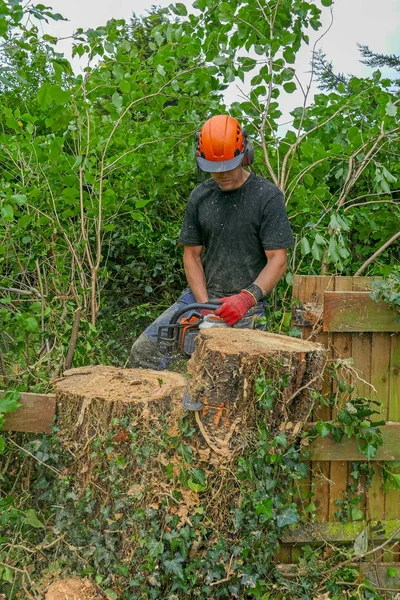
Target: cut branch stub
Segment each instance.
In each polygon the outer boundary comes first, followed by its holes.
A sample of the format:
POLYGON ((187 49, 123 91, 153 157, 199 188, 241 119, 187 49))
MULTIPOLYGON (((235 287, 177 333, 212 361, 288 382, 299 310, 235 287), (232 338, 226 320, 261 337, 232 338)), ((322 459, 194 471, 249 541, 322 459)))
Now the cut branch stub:
POLYGON ((255 424, 257 409, 265 410, 269 429, 273 434, 284 431, 290 441, 299 434, 313 407, 313 391, 319 389, 325 363, 326 349, 321 345, 295 338, 254 330, 221 328, 203 330, 197 340, 196 349, 188 364, 188 370, 191 375, 190 388, 191 394, 205 403, 200 416, 203 431, 213 443, 225 453, 237 443, 243 445, 233 433, 238 429, 244 436, 248 435, 255 424), (264 391, 264 397, 267 393, 273 397, 270 409, 266 409, 262 394, 257 400, 256 381, 264 391))
POLYGON ((177 373, 144 369, 124 369, 108 366, 91 366, 74 369, 65 372, 63 377, 57 380, 54 385, 58 407, 57 414, 57 425, 59 429, 59 436, 62 442, 71 442, 77 449, 85 447, 85 441, 92 439, 96 434, 103 435, 112 429, 112 421, 116 418, 128 417, 131 423, 136 422, 143 427, 150 422, 155 425, 169 415, 171 424, 177 423, 184 413, 180 403, 187 379, 177 373))

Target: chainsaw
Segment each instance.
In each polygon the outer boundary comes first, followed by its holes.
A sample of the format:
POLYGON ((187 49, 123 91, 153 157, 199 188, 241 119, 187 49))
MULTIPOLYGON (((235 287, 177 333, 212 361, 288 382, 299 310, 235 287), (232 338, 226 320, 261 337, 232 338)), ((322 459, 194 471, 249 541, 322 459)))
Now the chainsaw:
POLYGON ((200 312, 202 310, 214 311, 221 306, 221 302, 217 300, 212 300, 206 303, 193 303, 186 305, 175 312, 172 317, 169 324, 160 326, 158 330, 158 343, 163 345, 172 354, 182 353, 189 356, 193 353, 195 345, 195 339, 201 329, 212 327, 227 327, 227 324, 213 313, 205 315, 200 312), (185 313, 192 313, 190 316, 184 317, 185 313))

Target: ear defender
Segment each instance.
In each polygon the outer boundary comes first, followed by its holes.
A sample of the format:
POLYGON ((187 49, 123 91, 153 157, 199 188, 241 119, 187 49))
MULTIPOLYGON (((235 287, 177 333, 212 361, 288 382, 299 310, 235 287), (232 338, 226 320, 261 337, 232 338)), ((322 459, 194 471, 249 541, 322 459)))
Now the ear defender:
POLYGON ((242 164, 244 166, 250 166, 253 164, 254 160, 254 148, 252 144, 249 139, 247 130, 244 128, 242 129, 244 148, 244 156, 242 164))

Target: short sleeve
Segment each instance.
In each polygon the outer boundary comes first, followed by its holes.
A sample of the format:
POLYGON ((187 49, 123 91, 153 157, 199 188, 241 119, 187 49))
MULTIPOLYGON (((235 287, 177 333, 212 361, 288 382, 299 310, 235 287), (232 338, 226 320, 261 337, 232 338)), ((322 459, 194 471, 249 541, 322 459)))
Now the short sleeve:
POLYGON ((287 215, 283 194, 280 192, 266 201, 262 213, 260 229, 260 239, 264 250, 272 250, 291 247, 294 243, 294 239, 287 215))
POLYGON ((203 234, 201 226, 199 222, 196 207, 191 196, 188 201, 182 226, 179 237, 179 242, 184 245, 203 245, 203 234))

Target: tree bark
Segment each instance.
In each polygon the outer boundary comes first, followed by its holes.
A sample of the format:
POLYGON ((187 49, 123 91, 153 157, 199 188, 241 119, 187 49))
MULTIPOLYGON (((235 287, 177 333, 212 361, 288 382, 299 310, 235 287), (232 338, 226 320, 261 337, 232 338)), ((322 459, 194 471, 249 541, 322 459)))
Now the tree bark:
POLYGON ((289 442, 298 436, 312 409, 314 402, 313 391, 319 389, 325 364, 326 349, 322 345, 287 336, 267 333, 261 331, 229 328, 203 330, 197 340, 196 349, 189 362, 188 369, 191 375, 190 388, 191 395, 204 402, 204 407, 196 420, 205 438, 227 456, 236 447, 243 447, 243 438, 248 437, 254 429, 260 411, 264 411, 270 434, 275 435, 283 431, 289 442))

